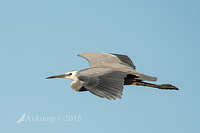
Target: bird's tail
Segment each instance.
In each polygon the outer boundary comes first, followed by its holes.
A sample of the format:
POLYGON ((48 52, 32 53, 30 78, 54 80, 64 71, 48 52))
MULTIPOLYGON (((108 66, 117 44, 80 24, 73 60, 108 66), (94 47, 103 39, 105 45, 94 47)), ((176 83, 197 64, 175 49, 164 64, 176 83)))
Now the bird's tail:
POLYGON ((170 84, 166 84, 158 85, 144 82, 140 81, 136 81, 134 82, 130 85, 144 86, 146 86, 160 89, 164 89, 175 90, 179 90, 177 87, 173 86, 170 84))

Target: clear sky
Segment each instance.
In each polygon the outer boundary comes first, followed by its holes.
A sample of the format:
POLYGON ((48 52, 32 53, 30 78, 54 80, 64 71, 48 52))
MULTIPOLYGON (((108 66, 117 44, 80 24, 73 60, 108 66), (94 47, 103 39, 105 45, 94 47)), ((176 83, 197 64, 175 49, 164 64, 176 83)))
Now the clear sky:
POLYGON ((26 133, 42 133, 46 132, 51 133, 57 132, 64 133, 76 133, 80 132, 95 133, 109 132, 120 133, 124 132, 137 133, 195 133, 200 132, 199 121, 200 123, 200 89, 199 85, 200 65, 199 59, 200 39, 200 0, 137 0, 103 0, 99 1, 91 0, 76 0, 72 1, 64 0, 18 0, 16 1, 0 0, 0 59, 1 63, 0 90, 0 133, 11 133, 15 132, 26 133), (170 83, 178 87, 179 91, 160 90, 146 87, 130 86, 125 86, 124 92, 121 100, 112 100, 102 99, 95 96, 88 92, 83 93, 75 92, 71 89, 70 85, 71 81, 64 79, 46 80, 45 78, 52 75, 65 73, 72 70, 80 70, 88 67, 87 61, 75 55, 82 52, 100 52, 124 54, 129 56, 136 66, 136 71, 158 77, 157 84, 170 83), (25 116, 24 121, 20 121, 21 116, 25 116))

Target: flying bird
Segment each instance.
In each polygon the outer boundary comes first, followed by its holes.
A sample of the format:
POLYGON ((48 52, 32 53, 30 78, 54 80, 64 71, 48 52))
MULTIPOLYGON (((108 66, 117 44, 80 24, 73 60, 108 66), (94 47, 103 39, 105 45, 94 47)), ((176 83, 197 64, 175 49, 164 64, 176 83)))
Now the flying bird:
POLYGON ((60 78, 65 78, 73 80, 71 84, 71 88, 74 90, 79 92, 88 91, 97 96, 102 98, 106 98, 110 100, 112 99, 116 100, 116 98, 122 99, 121 98, 123 90, 123 85, 131 85, 146 86, 161 89, 178 90, 178 88, 170 84, 166 84, 158 85, 150 83, 144 82, 145 81, 156 81, 157 79, 156 77, 148 76, 148 75, 136 72, 136 68, 135 66, 129 57, 125 55, 115 54, 104 53, 90 52, 84 52, 86 53, 81 53, 77 55, 84 58, 89 62, 90 67, 86 69, 68 72, 64 74, 48 77, 45 79, 60 78))

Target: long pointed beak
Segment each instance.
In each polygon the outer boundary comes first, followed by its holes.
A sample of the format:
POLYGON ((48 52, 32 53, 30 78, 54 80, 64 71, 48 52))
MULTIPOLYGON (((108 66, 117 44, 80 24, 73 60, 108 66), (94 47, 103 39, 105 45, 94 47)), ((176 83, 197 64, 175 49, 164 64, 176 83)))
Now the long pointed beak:
POLYGON ((58 78, 65 78, 66 76, 66 74, 60 74, 62 75, 57 75, 48 77, 45 79, 58 78))

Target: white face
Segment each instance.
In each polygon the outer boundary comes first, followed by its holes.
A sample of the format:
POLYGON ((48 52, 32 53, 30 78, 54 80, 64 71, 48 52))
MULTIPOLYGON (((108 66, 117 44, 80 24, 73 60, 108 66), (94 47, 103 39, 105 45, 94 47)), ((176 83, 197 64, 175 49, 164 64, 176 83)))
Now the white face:
POLYGON ((46 78, 46 79, 59 78, 65 78, 73 80, 75 80, 75 81, 79 79, 76 77, 76 76, 78 72, 79 71, 70 71, 72 72, 68 72, 64 74, 52 76, 46 78))
POLYGON ((78 71, 72 71, 70 72, 65 73, 66 77, 65 78, 73 80, 77 80, 76 74, 77 76, 78 71))

